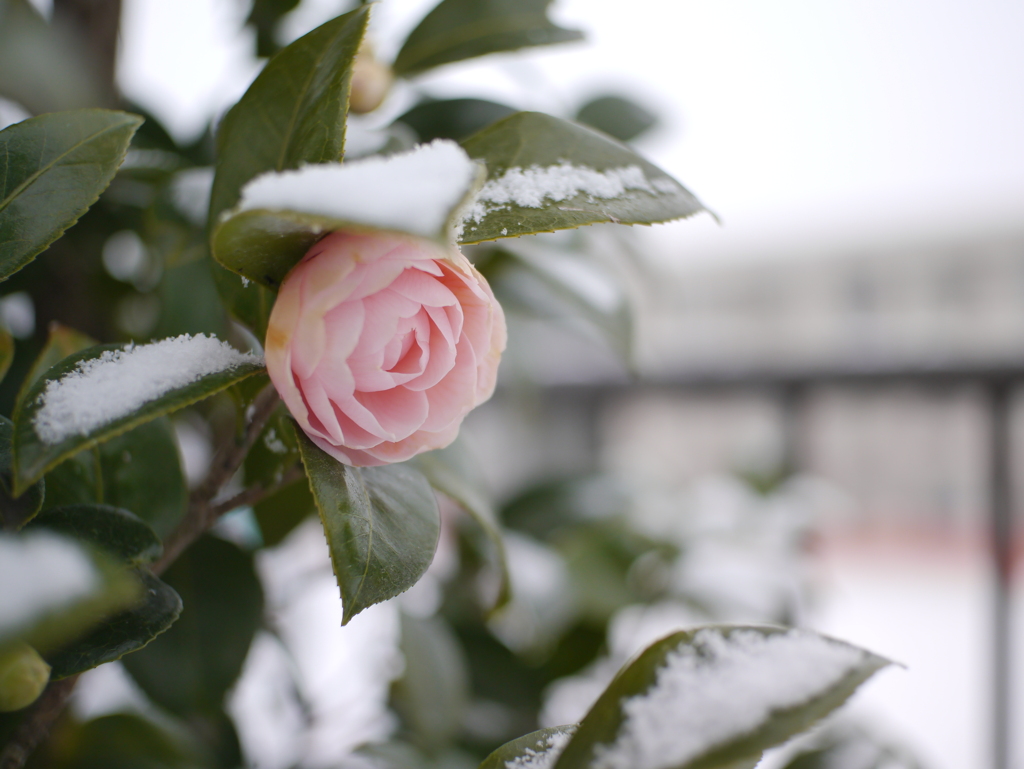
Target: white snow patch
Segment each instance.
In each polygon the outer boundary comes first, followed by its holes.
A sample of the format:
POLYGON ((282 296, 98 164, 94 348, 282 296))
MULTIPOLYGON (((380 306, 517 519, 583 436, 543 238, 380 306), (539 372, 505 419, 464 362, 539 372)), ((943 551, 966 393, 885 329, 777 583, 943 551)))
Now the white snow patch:
POLYGON ((0 628, 4 631, 25 627, 37 619, 88 596, 99 587, 100 581, 96 568, 83 550, 68 538, 47 532, 32 532, 16 537, 0 533, 0 585, 4 585, 4 598, 0 603, 0 628))
POLYGON ((575 726, 563 732, 554 733, 536 743, 535 748, 526 748, 523 754, 505 762, 506 769, 548 769, 552 767, 570 740, 575 731, 575 726))
POLYGON ((183 387, 206 376, 229 370, 243 364, 263 362, 261 357, 250 353, 242 353, 214 337, 201 334, 192 337, 188 334, 143 345, 128 345, 124 350, 106 350, 100 357, 80 362, 76 368, 60 379, 49 382, 39 400, 41 406, 33 418, 34 430, 44 443, 54 445, 74 435, 87 435, 95 429, 128 415, 153 400, 175 389, 183 387))
POLYGON ((655 683, 645 692, 622 702, 623 722, 614 742, 596 747, 593 769, 663 769, 684 764, 731 739, 752 732, 775 712, 800 705, 823 693, 866 660, 865 651, 817 635, 796 630, 767 636, 752 630, 738 630, 727 636, 718 629, 707 628, 695 634, 692 644, 670 652, 657 674, 655 683))
POLYGON ((546 167, 535 165, 525 168, 517 167, 509 168, 500 176, 485 183, 464 220, 478 222, 491 211, 501 209, 510 204, 531 208, 541 208, 545 201, 563 201, 584 193, 594 198, 607 199, 621 198, 628 190, 667 194, 680 191, 679 184, 668 178, 649 179, 637 164, 599 171, 590 167, 576 166, 564 160, 558 164, 546 167))
POLYGON ((431 238, 443 231, 451 214, 471 189, 479 173, 479 166, 452 140, 436 140, 407 152, 340 163, 307 165, 293 171, 267 173, 255 178, 244 187, 237 211, 259 209, 301 212, 379 228, 396 230, 431 238))

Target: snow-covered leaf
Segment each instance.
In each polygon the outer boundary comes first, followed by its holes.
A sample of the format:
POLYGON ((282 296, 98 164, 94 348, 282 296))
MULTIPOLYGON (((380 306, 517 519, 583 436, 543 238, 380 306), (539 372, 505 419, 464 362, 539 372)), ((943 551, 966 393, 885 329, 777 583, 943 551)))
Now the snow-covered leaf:
POLYGON ((442 0, 420 23, 407 38, 394 62, 394 71, 401 76, 408 76, 440 65, 501 51, 509 51, 531 46, 546 45, 583 39, 582 32, 555 26, 546 15, 551 0, 442 0))
POLYGON ((446 244, 451 238, 451 220, 477 186, 483 171, 455 142, 440 140, 408 152, 341 163, 327 163, 304 166, 297 170, 265 173, 244 186, 239 204, 221 219, 214 232, 212 243, 214 257, 224 266, 245 278, 276 291, 286 274, 324 233, 341 229, 386 230, 437 240, 446 244))
POLYGON ((576 724, 546 728, 527 734, 500 747, 489 755, 481 764, 479 769, 551 769, 576 730, 576 724))
POLYGON ((465 218, 461 242, 465 244, 605 222, 625 224, 652 224, 686 217, 706 210, 699 200, 676 180, 626 146, 586 126, 537 112, 519 112, 495 123, 462 142, 470 157, 486 162, 487 180, 465 218))
POLYGON ((51 531, 33 530, 14 535, 0 532, 0 583, 3 587, 3 599, 0 603, 0 648, 13 641, 23 640, 44 653, 67 642, 113 613, 133 603, 141 592, 137 583, 112 560, 65 535, 51 531))
POLYGON ((108 345, 93 347, 65 359, 32 385, 14 412, 14 493, 18 494, 60 462, 84 448, 102 442, 136 426, 207 397, 263 369, 262 359, 249 353, 240 353, 214 337, 188 335, 137 346, 108 345))
POLYGON ((421 474, 406 464, 364 468, 356 468, 342 464, 318 448, 303 434, 299 434, 299 443, 303 461, 329 546, 332 564, 342 595, 344 625, 363 609, 406 591, 418 581, 432 561, 440 533, 440 513, 430 485, 421 474))
POLYGON ((144 647, 158 635, 166 630, 175 622, 182 610, 182 602, 175 590, 145 569, 132 569, 124 573, 137 584, 141 599, 125 610, 106 619, 94 630, 55 651, 45 654, 44 658, 52 666, 51 679, 64 678, 121 658, 144 647))
POLYGON ((712 626, 673 634, 649 647, 615 678, 581 722, 579 729, 560 757, 555 769, 722 769, 756 761, 763 751, 802 731, 844 703, 860 684, 889 662, 869 652, 810 631, 763 627, 712 626))

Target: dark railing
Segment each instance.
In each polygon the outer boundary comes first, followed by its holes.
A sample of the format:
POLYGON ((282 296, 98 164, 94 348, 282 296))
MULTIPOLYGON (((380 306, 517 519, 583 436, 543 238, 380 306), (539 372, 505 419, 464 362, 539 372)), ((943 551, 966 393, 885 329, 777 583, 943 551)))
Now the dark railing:
POLYGON ((783 420, 787 465, 796 470, 802 462, 801 433, 797 426, 808 391, 825 384, 855 387, 912 384, 925 388, 973 385, 983 387, 987 398, 989 449, 987 542, 992 574, 990 744, 993 769, 1010 769, 1012 742, 1011 715, 1013 662, 1012 651, 1011 610, 1015 522, 1012 489, 1011 401, 1017 383, 1024 384, 1024 360, 1018 363, 982 364, 935 363, 916 365, 877 363, 844 367, 796 369, 740 369, 690 372, 629 383, 555 386, 548 393, 558 402, 588 411, 590 425, 597 425, 599 414, 610 401, 628 394, 632 397, 646 393, 715 393, 741 390, 773 393, 778 398, 783 420))

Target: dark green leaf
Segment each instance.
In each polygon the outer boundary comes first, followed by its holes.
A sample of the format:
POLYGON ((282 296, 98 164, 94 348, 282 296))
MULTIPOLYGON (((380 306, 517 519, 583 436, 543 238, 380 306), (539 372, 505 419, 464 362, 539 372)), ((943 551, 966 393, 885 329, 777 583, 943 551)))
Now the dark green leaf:
MULTIPOLYGON (((365 6, 331 20, 281 50, 269 62, 237 104, 226 114, 218 132, 218 157, 211 199, 209 222, 215 227, 221 212, 237 204, 242 186, 260 173, 298 168, 301 164, 339 161, 343 155, 346 118, 351 81, 352 63, 364 36, 369 10, 365 6)), ((262 339, 274 296, 260 285, 243 286, 238 277, 214 263, 216 283, 227 308, 262 339)))
POLYGON ((551 0, 443 0, 420 23, 406 39, 394 63, 395 74, 407 76, 444 64, 497 52, 515 50, 526 47, 554 44, 582 39, 581 31, 561 28, 552 23, 546 12, 551 0))
POLYGON ((890 662, 870 653, 809 631, 791 631, 770 627, 714 626, 673 633, 649 647, 615 678, 581 722, 579 728, 555 765, 555 769, 585 769, 601 754, 610 762, 609 751, 619 751, 615 757, 625 764, 648 764, 653 758, 645 752, 653 744, 660 753, 656 761, 667 769, 719 769, 752 766, 765 750, 801 732, 844 703, 865 680, 890 662), (651 731, 650 722, 634 728, 631 719, 640 718, 639 705, 677 714, 677 722, 653 742, 637 735, 640 729, 651 731), (800 700, 793 702, 793 676, 780 672, 780 666, 798 665, 797 659, 807 659, 808 669, 800 673, 800 700), (715 724, 714 734, 694 733, 699 723, 715 724), (664 684, 663 670, 675 664, 671 685, 664 684), (816 655, 829 660, 814 671, 816 655), (665 699, 649 700, 658 686, 665 699), (692 691, 709 693, 705 701, 693 697, 692 691))
POLYGON ((302 457, 325 532, 335 573, 342 595, 344 625, 365 608, 402 593, 418 581, 432 561, 440 533, 440 513, 430 486, 424 477, 407 465, 356 468, 341 464, 314 445, 304 434, 299 434, 299 443, 302 457))
POLYGON ((621 96, 609 95, 593 99, 582 106, 576 114, 576 121, 594 128, 624 142, 632 140, 655 126, 658 121, 656 116, 639 104, 621 96))
POLYGON ((576 730, 576 725, 564 725, 538 730, 503 745, 488 756, 480 765, 479 769, 505 769, 509 765, 514 766, 551 765, 551 759, 538 760, 539 756, 545 755, 550 751, 560 751, 576 730))
POLYGON ((161 728, 149 719, 133 714, 119 713, 99 717, 80 724, 68 718, 60 725, 51 739, 41 747, 29 762, 28 767, 45 767, 49 769, 194 769, 206 765, 195 745, 183 734, 161 728))
POLYGON ((166 537, 184 516, 188 501, 188 490, 172 426, 167 418, 160 418, 142 424, 93 448, 98 455, 102 476, 102 502, 131 511, 148 524, 162 537, 166 537))
POLYGON ((13 423, 5 417, 0 416, 0 528, 17 529, 23 525, 39 512, 44 502, 44 482, 40 480, 29 487, 15 499, 13 495, 13 471, 14 461, 12 444, 14 429, 13 423))
POLYGON ((457 441, 447 448, 424 453, 418 456, 415 461, 416 465, 424 474, 432 486, 458 503, 470 514, 488 541, 487 553, 495 566, 499 579, 499 587, 492 604, 495 609, 504 606, 509 600, 511 591, 506 552, 497 515, 488 496, 483 490, 480 470, 475 466, 473 457, 461 441, 457 441))
MULTIPOLYGON (((211 270, 212 260, 206 253, 207 247, 204 239, 202 257, 169 266, 165 270, 159 286, 160 300, 160 316, 153 333, 155 337, 168 337, 189 334, 207 333, 224 339, 228 334, 229 323, 211 270)), ((236 283, 241 284, 237 276, 228 275, 236 283)))
POLYGON ((421 142, 428 142, 438 138, 445 138, 460 141, 494 122, 515 112, 513 108, 495 102, 472 98, 433 100, 421 102, 395 120, 413 128, 421 142))
POLYGON ((286 472, 300 463, 300 458, 295 425, 286 407, 280 404, 269 420, 247 455, 243 466, 246 486, 261 485, 265 490, 280 483, 286 472))
POLYGON ((44 476, 47 491, 43 509, 79 504, 107 504, 135 512, 162 537, 168 535, 184 514, 187 503, 187 488, 171 426, 165 417, 141 425, 100 445, 81 451, 58 465, 44 476))
POLYGON ((10 333, 4 329, 0 329, 0 379, 1 381, 9 369, 14 357, 14 340, 10 333))
POLYGON ((23 267, 55 240, 91 206, 108 185, 123 160, 132 136, 142 120, 138 116, 109 110, 90 109, 48 114, 26 120, 0 131, 0 279, 4 279, 23 267))
POLYGON ((301 164, 340 161, 343 152, 352 63, 364 36, 369 10, 363 7, 331 20, 290 44, 271 59, 240 100, 224 117, 218 132, 218 156, 211 198, 210 221, 215 223, 219 214, 237 203, 242 186, 260 173, 298 168, 301 164))
POLYGON ((427 753, 436 753, 456 737, 461 727, 468 696, 468 679, 465 662, 458 640, 452 633, 447 624, 435 618, 422 619, 402 615, 400 649, 405 661, 404 675, 392 686, 392 702, 403 720, 410 735, 410 741, 427 753))
POLYGON ((156 560, 162 552, 162 543, 155 533, 146 523, 127 511, 107 505, 75 505, 48 510, 35 517, 26 530, 46 529, 68 536, 101 549, 110 555, 133 566, 142 565, 156 560))
POLYGON ((181 600, 173 589, 145 569, 137 569, 133 572, 141 585, 142 599, 134 607, 104 620, 96 630, 55 652, 43 655, 53 669, 51 677, 55 679, 66 677, 121 658, 144 647, 158 635, 168 629, 177 618, 182 608, 181 600))
POLYGON ((486 209, 481 218, 466 221, 462 243, 473 243, 526 234, 572 228, 600 222, 627 224, 651 224, 686 217, 706 210, 696 197, 662 170, 645 160, 630 148, 588 127, 540 113, 520 111, 466 139, 462 144, 471 157, 486 162, 488 183, 499 179, 510 169, 550 168, 565 163, 604 174, 634 168, 633 176, 641 175, 647 180, 635 188, 626 188, 614 198, 599 198, 585 192, 557 201, 547 197, 535 208, 514 203, 486 203, 488 185, 484 187, 480 204, 486 209))
POLYGON ((207 535, 190 547, 164 574, 164 580, 183 596, 185 608, 179 620, 171 629, 143 651, 126 658, 124 664, 146 693, 156 702, 176 714, 183 715, 220 709, 225 694, 238 677, 253 637, 260 624, 263 602, 262 590, 250 555, 231 543, 207 535))
POLYGON ((41 397, 48 383, 60 379, 75 370, 80 363, 100 358, 104 352, 123 349, 118 345, 97 346, 68 357, 33 384, 15 410, 14 450, 15 454, 15 489, 18 493, 59 463, 81 450, 105 441, 141 424, 208 397, 264 369, 261 363, 245 362, 228 369, 203 376, 184 386, 172 390, 146 403, 140 408, 129 412, 90 431, 85 435, 75 434, 51 444, 43 441, 36 432, 33 420, 42 407, 41 397))
POLYGON ((246 326, 262 341, 265 337, 268 322, 276 297, 276 293, 259 284, 244 279, 236 273, 225 268, 211 258, 208 262, 216 289, 224 305, 235 318, 246 326))

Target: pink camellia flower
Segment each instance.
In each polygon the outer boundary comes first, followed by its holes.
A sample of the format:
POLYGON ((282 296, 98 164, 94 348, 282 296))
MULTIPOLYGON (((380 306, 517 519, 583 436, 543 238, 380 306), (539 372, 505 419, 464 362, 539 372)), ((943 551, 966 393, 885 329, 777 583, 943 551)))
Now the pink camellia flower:
POLYGON ((319 241, 286 276, 270 316, 265 349, 266 364, 273 383, 300 426, 316 445, 342 462, 356 466, 371 466, 403 461, 419 453, 451 444, 466 413, 491 396, 506 335, 504 315, 484 278, 455 247, 446 248, 427 240, 393 234, 336 232, 319 241))

